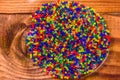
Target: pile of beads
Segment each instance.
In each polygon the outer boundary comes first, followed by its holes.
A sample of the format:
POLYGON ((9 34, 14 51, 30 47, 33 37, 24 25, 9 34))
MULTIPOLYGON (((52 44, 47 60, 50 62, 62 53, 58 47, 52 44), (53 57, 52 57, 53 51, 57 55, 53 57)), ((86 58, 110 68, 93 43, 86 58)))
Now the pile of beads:
POLYGON ((34 62, 48 74, 50 74, 55 77, 62 79, 64 78, 67 79, 72 78, 70 79, 80 78, 86 75, 91 73, 98 68, 105 59, 109 52, 110 40, 109 32, 107 28, 106 24, 104 20, 99 14, 95 13, 93 9, 90 8, 76 2, 70 2, 64 1, 66 2, 61 2, 60 4, 54 3, 47 3, 42 5, 32 16, 32 20, 33 22, 31 26, 30 25, 30 30, 26 36, 26 43, 30 57, 34 62))

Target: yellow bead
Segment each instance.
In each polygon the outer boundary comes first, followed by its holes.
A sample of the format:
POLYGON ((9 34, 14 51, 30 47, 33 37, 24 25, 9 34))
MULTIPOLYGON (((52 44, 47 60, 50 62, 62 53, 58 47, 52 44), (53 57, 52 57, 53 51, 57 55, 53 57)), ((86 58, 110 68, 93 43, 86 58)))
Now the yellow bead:
POLYGON ((79 46, 79 51, 77 52, 84 52, 84 48, 81 46, 79 46))
POLYGON ((36 42, 34 44, 36 45, 40 43, 36 42))
POLYGON ((106 32, 110 33, 109 29, 108 31, 107 29, 106 32))
POLYGON ((63 77, 66 79, 68 79, 68 77, 66 76, 63 77))
POLYGON ((64 2, 64 0, 61 0, 61 2, 64 2))
POLYGON ((75 80, 77 77, 78 76, 74 76, 75 80))
POLYGON ((30 18, 32 18, 32 15, 30 15, 30 18))
POLYGON ((47 17, 46 20, 48 23, 50 21, 50 17, 47 17))
POLYGON ((81 56, 75 56, 79 59, 81 59, 81 56))
POLYGON ((66 6, 62 5, 62 9, 63 8, 66 6))
POLYGON ((61 79, 63 79, 63 75, 60 75, 61 79))
POLYGON ((69 70, 68 67, 65 66, 64 68, 67 70, 69 70))
POLYGON ((46 69, 42 70, 45 72, 46 72, 46 69))
POLYGON ((55 5, 53 8, 54 12, 56 9, 55 5))
POLYGON ((41 54, 38 54, 38 56, 41 56, 41 54))
POLYGON ((37 56, 38 52, 36 51, 32 51, 35 53, 32 55, 37 56))
POLYGON ((30 52, 30 57, 32 60, 32 54, 30 52))
POLYGON ((76 32, 80 32, 80 29, 78 28, 75 29, 76 32))
POLYGON ((39 62, 36 62, 38 61, 34 62, 36 64, 39 62))
POLYGON ((36 62, 38 59, 39 58, 35 58, 36 62))
POLYGON ((63 47, 61 51, 64 52, 65 50, 63 47))

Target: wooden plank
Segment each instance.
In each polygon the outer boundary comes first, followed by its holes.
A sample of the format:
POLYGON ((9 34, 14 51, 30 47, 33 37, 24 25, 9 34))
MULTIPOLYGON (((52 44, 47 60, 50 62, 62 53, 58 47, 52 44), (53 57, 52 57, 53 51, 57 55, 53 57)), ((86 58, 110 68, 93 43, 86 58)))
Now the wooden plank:
POLYGON ((82 80, 119 80, 120 78, 120 76, 119 75, 115 75, 105 74, 97 73, 92 74, 91 76, 84 79, 82 80))
POLYGON ((120 28, 119 25, 120 27, 120 16, 118 16, 120 15, 116 16, 112 15, 114 16, 104 14, 102 15, 106 21, 106 22, 108 26, 109 31, 110 29, 110 35, 114 38, 120 38, 120 30, 119 32, 120 28))
MULTIPOLYGON (((39 7, 40 7, 41 4, 49 2, 54 2, 54 3, 58 0, 0 0, 0 13, 32 13, 39 7)), ((120 12, 120 1, 118 0, 75 0, 73 1, 79 2, 85 5, 93 8, 98 12, 120 12)))
MULTIPOLYGON (((26 53, 22 52, 21 51, 18 47, 18 41, 22 40, 20 39, 19 38, 25 30, 24 30, 27 26, 25 25, 30 25, 31 22, 29 18, 30 14, 0 14, 0 35, 0 80, 57 80, 47 75, 38 69, 40 68, 31 64, 33 64, 33 63, 28 57, 28 56, 26 53), (8 31, 9 29, 9 33, 8 31)), ((105 19, 107 23, 111 33, 111 44, 110 53, 104 64, 94 73, 89 76, 82 80, 120 80, 120 49, 119 51, 120 45, 120 26, 120 16, 118 13, 117 16, 109 15, 105 14, 101 14, 105 19)))

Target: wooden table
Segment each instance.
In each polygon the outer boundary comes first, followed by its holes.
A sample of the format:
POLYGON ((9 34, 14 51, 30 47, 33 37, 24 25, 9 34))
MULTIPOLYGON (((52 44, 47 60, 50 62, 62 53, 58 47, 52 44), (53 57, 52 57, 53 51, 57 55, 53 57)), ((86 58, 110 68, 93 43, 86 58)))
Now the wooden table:
MULTIPOLYGON (((33 63, 29 58, 28 54, 26 54, 26 48, 24 42, 24 35, 26 34, 25 32, 27 31, 27 27, 31 22, 29 21, 31 21, 29 17, 42 3, 50 2, 54 2, 57 0, 0 0, 0 80, 55 80, 41 71, 40 71, 38 66, 32 65, 33 63)), ((94 73, 82 80, 120 80, 120 30, 120 0, 73 0, 75 1, 79 1, 79 2, 91 7, 92 7, 104 17, 108 25, 111 35, 111 42, 110 53, 107 59, 103 65, 94 73)))

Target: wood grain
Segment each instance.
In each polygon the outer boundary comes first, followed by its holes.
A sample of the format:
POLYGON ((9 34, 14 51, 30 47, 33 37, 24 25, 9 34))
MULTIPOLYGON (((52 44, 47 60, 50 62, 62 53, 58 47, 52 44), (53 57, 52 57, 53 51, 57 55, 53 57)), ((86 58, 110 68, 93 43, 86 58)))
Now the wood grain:
MULTIPOLYGON (((41 71, 40 72, 39 67, 33 65, 33 62, 31 61, 26 53, 25 47, 23 48, 22 48, 18 45, 22 43, 23 46, 25 46, 23 42, 24 38, 22 37, 25 33, 28 25, 31 23, 29 19, 30 14, 15 14, 17 15, 11 14, 1 14, 0 17, 0 22, 1 20, 0 27, 0 64, 0 80, 55 80, 55 79, 47 75, 41 71)), ((120 79, 120 53, 119 47, 120 49, 120 36, 117 34, 120 34, 119 29, 120 31, 119 25, 120 27, 120 17, 115 16, 111 15, 102 14, 102 15, 106 20, 107 24, 108 22, 108 27, 110 30, 112 39, 110 40, 112 41, 111 46, 110 53, 107 59, 103 65, 100 69, 90 76, 89 76, 82 80, 118 80, 120 79)))
MULTIPOLYGON (((34 64, 29 58, 28 54, 27 54, 25 45, 24 40, 24 36, 28 30, 28 25, 30 25, 31 21, 29 17, 42 3, 52 2, 56 2, 56 0, 0 0, 0 80, 57 80, 46 74, 38 69, 40 68, 32 64, 34 64)), ((111 42, 110 53, 107 59, 103 65, 94 73, 87 77, 81 80, 120 80, 120 0, 73 0, 94 8, 96 11, 101 13, 101 14, 105 19, 111 34, 111 42)))
MULTIPOLYGON (((41 4, 49 2, 54 2, 54 3, 58 0, 0 0, 0 13, 32 13, 39 7, 40 7, 41 4)), ((112 13, 113 12, 120 12, 120 0, 72 0, 70 1, 75 1, 86 5, 87 6, 94 8, 97 12, 108 12, 106 13, 110 12, 112 13)))

